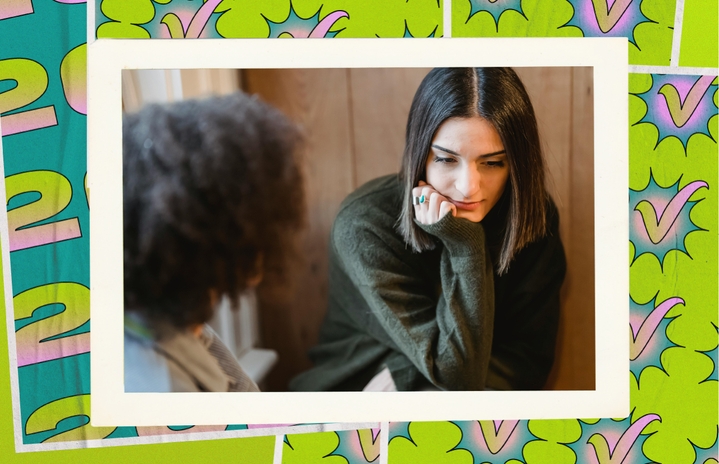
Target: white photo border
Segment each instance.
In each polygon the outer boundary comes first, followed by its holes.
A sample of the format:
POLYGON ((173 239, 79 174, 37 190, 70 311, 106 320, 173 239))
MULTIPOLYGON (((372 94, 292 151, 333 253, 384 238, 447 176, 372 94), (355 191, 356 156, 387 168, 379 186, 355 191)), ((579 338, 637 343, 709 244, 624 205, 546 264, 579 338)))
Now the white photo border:
POLYGON ((339 423, 405 421, 551 419, 587 417, 626 417, 629 413, 629 355, 628 176, 628 53, 625 39, 618 38, 396 39, 278 40, 256 39, 155 40, 100 40, 88 45, 88 183, 90 192, 91 336, 91 418, 93 426, 146 426, 175 425, 339 423), (469 66, 556 67, 587 66, 594 70, 595 262, 595 321, 596 383, 593 391, 457 392, 147 393, 124 393, 123 372, 122 103, 121 94, 121 70, 126 69, 284 68, 359 68, 464 67, 469 66))

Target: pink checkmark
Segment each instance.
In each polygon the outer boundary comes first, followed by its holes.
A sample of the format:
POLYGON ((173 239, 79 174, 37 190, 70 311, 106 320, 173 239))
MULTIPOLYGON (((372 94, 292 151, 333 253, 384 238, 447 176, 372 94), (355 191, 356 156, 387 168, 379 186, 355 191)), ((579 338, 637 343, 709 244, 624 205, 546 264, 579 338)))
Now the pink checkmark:
POLYGON ((682 188, 672 199, 661 213, 659 219, 657 219, 657 213, 653 204, 647 200, 642 200, 635 206, 634 210, 638 211, 641 215, 648 235, 652 243, 657 244, 663 240, 678 217, 682 209, 691 196, 700 188, 704 187, 708 188, 708 184, 703 181, 694 181, 682 188))
POLYGON ((207 0, 198 10, 189 25, 186 35, 187 38, 199 38, 210 18, 215 9, 220 4, 222 0, 207 0))
POLYGON ((478 421, 488 450, 493 454, 498 453, 505 445, 513 433, 519 422, 518 420, 506 420, 502 421, 496 420, 495 421, 487 420, 485 421, 478 421))
POLYGON ((330 28, 340 19, 344 17, 349 17, 348 13, 344 11, 339 10, 331 13, 324 17, 311 32, 309 35, 309 38, 323 38, 328 33, 330 28))
POLYGON ((197 11, 190 21, 186 31, 179 17, 173 13, 169 13, 164 16, 161 21, 167 28, 172 38, 199 38, 216 7, 220 4, 222 0, 207 0, 197 11))
POLYGON ((610 6, 609 4, 610 0, 592 0, 595 14, 600 29, 603 33, 607 33, 615 26, 631 4, 632 0, 615 0, 610 6))
POLYGON ((365 459, 368 463, 376 460, 380 454, 380 441, 377 439, 380 432, 380 428, 376 428, 374 429, 369 429, 357 430, 357 435, 362 452, 365 459))
POLYGON ((687 123, 699 105, 703 96, 707 92, 715 78, 714 76, 701 76, 693 85, 683 102, 676 87, 669 83, 665 84, 659 89, 658 93, 664 97, 672 119, 677 128, 681 128, 687 123))
POLYGON ((588 439, 587 443, 593 445, 596 455, 597 461, 601 464, 621 464, 627 456, 631 448, 644 428, 650 423, 656 420, 661 420, 659 416, 655 414, 647 414, 636 421, 624 432, 615 445, 610 445, 605 437, 597 432, 588 439))
POLYGON ((630 322, 631 335, 630 342, 630 360, 633 361, 638 358, 646 347, 657 328, 668 311, 678 304, 685 304, 684 299, 677 297, 673 297, 664 301, 655 308, 652 311, 645 319, 634 323, 630 322))

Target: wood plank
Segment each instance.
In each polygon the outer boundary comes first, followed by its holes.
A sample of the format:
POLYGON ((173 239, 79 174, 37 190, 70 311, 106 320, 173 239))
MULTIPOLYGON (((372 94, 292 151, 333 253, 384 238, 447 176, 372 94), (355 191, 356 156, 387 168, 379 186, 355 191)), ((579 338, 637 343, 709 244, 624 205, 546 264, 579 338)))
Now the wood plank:
POLYGON ((421 81, 430 70, 426 68, 415 68, 393 69, 350 69, 350 83, 351 109, 357 186, 377 177, 399 171, 405 144, 405 129, 412 100, 421 81))
POLYGON ((180 69, 183 97, 187 99, 192 98, 203 98, 215 95, 226 95, 239 90, 241 86, 239 80, 240 75, 238 71, 233 69, 180 69))
POLYGON ((302 70, 253 70, 242 73, 246 91, 259 94, 262 99, 277 107, 303 127, 306 138, 306 147, 304 159, 306 200, 308 207, 308 225, 299 238, 301 256, 288 267, 285 278, 274 274, 268 274, 258 290, 260 321, 264 346, 277 350, 279 354, 278 364, 270 375, 267 390, 284 391, 293 376, 311 367, 305 352, 316 344, 318 331, 326 309, 328 272, 327 267, 327 246, 330 229, 341 202, 353 189, 354 169, 352 163, 349 120, 347 74, 345 70, 333 69, 306 69, 302 70))
MULTIPOLYGON (((571 118, 571 68, 516 68, 515 70, 522 80, 529 95, 533 105, 537 119, 547 170, 547 187, 559 209, 560 218, 568 218, 570 198, 569 186, 570 170, 571 118)), ((560 231, 566 247, 569 236, 569 221, 561 220, 560 231)))
POLYGON ((574 68, 572 72, 571 145, 571 156, 568 164, 569 174, 569 204, 567 209, 570 228, 568 238, 564 239, 568 269, 562 295, 562 314, 557 353, 557 360, 550 382, 551 389, 560 390, 590 390, 595 388, 595 362, 594 247, 594 206, 593 95, 592 68, 574 68))
POLYGON ((594 217, 594 116, 593 68, 578 68, 574 70, 573 89, 574 96, 573 121, 575 136, 572 141, 572 181, 571 190, 573 200, 571 214, 573 222, 573 238, 571 246, 572 260, 570 264, 574 277, 579 284, 573 287, 566 301, 575 308, 574 317, 570 321, 574 334, 574 341, 571 351, 582 354, 574 358, 572 366, 575 372, 575 377, 571 382, 579 388, 595 389, 595 306, 595 302, 594 217))

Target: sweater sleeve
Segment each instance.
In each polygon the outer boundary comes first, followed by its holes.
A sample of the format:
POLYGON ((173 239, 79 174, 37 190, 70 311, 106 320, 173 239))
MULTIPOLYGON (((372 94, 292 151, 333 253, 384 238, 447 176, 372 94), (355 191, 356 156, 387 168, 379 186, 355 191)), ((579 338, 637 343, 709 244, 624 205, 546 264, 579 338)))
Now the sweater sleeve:
POLYGON ((485 386, 492 343, 494 308, 493 274, 490 260, 486 249, 484 231, 481 225, 447 215, 435 224, 421 227, 443 243, 439 266, 439 289, 436 288, 437 276, 430 276, 417 265, 422 256, 407 249, 403 240, 390 226, 389 230, 362 218, 338 218, 333 231, 333 246, 344 270, 359 291, 373 317, 390 340, 390 346, 407 357, 425 378, 440 389, 453 390, 482 390, 485 386))

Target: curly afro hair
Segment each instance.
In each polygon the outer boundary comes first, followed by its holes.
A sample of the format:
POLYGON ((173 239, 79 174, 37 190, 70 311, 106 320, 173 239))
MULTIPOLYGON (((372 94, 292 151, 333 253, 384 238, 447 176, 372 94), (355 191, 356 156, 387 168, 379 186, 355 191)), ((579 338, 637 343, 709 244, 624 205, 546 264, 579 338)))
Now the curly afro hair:
POLYGON ((206 322, 213 316, 210 292, 235 298, 266 266, 274 266, 292 251, 291 235, 304 224, 304 197, 301 172, 297 155, 301 139, 298 129, 280 112, 257 98, 241 93, 228 96, 151 106, 123 117, 124 257, 124 287, 125 307, 131 311, 140 311, 151 320, 164 320, 180 327, 206 322))

